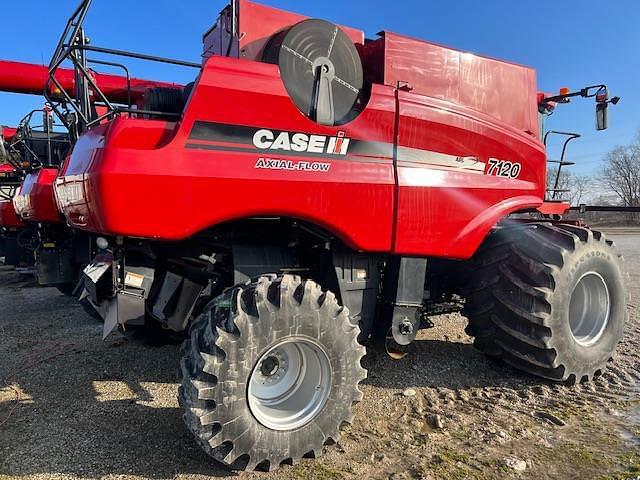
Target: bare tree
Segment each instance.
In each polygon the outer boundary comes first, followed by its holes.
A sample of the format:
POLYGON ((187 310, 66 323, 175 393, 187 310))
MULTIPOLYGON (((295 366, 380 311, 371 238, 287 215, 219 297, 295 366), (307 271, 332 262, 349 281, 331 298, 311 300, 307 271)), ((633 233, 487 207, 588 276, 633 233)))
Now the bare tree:
POLYGON ((571 197, 571 203, 575 205, 580 205, 584 200, 586 195, 590 192, 593 182, 593 178, 589 176, 585 175, 572 175, 572 190, 573 194, 571 197))
MULTIPOLYGON (((585 175, 576 175, 564 169, 560 172, 557 186, 558 192, 554 199, 567 201, 574 205, 579 205, 583 200, 590 189, 593 179, 585 175)), ((557 167, 547 169, 547 188, 551 190, 554 188, 558 171, 557 167)), ((551 191, 549 196, 553 196, 553 191, 551 191)))
POLYGON ((640 206, 640 148, 636 145, 622 146, 617 147, 607 154, 605 158, 605 165, 603 173, 607 186, 616 193, 624 206, 640 206))
MULTIPOLYGON (((616 195, 619 199, 622 206, 633 207, 640 206, 640 133, 635 143, 627 146, 619 146, 615 148, 606 155, 604 162, 603 176, 606 184, 616 195)), ((637 215, 631 217, 637 219, 637 215)))
POLYGON ((565 170, 560 170, 560 176, 558 177, 558 167, 547 168, 547 188, 549 191, 549 196, 564 200, 568 199, 571 188, 571 173, 565 170), (556 189, 556 192, 552 191, 556 189))

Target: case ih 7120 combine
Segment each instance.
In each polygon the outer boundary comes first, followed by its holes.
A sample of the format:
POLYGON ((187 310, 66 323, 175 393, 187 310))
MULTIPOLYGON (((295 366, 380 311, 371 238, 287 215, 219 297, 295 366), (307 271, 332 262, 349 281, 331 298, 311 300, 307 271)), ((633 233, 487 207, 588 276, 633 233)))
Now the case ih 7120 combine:
POLYGON ((50 64, 49 102, 70 133, 74 145, 55 182, 57 202, 70 227, 97 235, 98 254, 84 272, 84 295, 105 318, 105 332, 144 323, 157 324, 168 331, 189 333, 182 350, 180 398, 186 424, 202 447, 216 459, 237 469, 268 468, 320 451, 327 440, 337 440, 342 423, 352 421, 352 404, 363 397, 357 386, 367 375, 360 363, 366 343, 380 338, 396 349, 411 343, 433 309, 462 296, 477 348, 520 369, 559 382, 587 381, 602 372, 622 335, 625 319, 625 282, 619 257, 601 233, 559 219, 569 205, 545 200, 547 159, 542 137, 542 120, 551 109, 575 96, 596 98, 598 128, 605 128, 609 96, 603 84, 551 97, 538 93, 534 70, 387 32, 370 41, 360 31, 238 0, 231 2, 205 37, 202 65, 90 46, 82 26, 92 1, 85 0, 73 14, 50 64), (109 100, 88 69, 87 55, 111 54, 198 68, 196 81, 184 88, 149 88, 137 108, 109 100), (73 96, 55 77, 61 64, 71 61, 76 71, 73 96), (518 219, 521 213, 538 214, 540 221, 518 219))

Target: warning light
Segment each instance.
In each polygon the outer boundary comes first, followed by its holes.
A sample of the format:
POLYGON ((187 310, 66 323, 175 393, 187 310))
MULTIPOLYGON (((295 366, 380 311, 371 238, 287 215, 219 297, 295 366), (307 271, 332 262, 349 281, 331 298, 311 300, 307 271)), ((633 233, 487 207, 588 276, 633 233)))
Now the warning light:
POLYGON ((568 87, 561 87, 559 93, 561 95, 566 95, 570 93, 571 89, 568 87))

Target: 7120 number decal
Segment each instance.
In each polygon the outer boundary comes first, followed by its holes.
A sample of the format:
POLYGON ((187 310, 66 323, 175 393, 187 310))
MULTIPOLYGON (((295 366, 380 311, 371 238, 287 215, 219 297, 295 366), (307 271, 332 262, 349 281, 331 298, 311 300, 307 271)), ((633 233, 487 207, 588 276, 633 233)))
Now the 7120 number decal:
POLYGON ((490 158, 488 164, 487 175, 497 176, 511 178, 518 178, 522 171, 522 167, 521 163, 517 162, 506 161, 490 158))

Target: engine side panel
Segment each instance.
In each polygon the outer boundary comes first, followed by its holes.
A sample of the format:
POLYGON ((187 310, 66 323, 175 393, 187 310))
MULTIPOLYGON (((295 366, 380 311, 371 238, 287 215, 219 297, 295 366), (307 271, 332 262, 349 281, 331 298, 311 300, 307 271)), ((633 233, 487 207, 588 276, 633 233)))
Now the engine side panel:
POLYGON ((501 219, 513 211, 540 206, 544 197, 545 179, 545 153, 542 145, 525 133, 477 113, 473 109, 449 104, 435 98, 414 93, 399 92, 398 178, 399 182, 397 224, 394 246, 395 253, 406 255, 416 254, 454 258, 466 258, 471 257, 490 229, 501 219))
POLYGON ((393 166, 395 99, 391 87, 377 86, 368 106, 355 121, 340 127, 322 127, 312 122, 299 112, 286 93, 276 66, 240 60, 213 57, 208 60, 173 139, 160 148, 140 149, 131 135, 128 144, 122 138, 127 124, 136 120, 116 119, 108 129, 93 130, 78 143, 58 182, 58 195, 67 218, 73 226, 101 233, 171 240, 181 240, 209 227, 236 219, 266 216, 286 216, 311 222, 333 232, 353 248, 368 251, 389 251, 391 247, 395 184, 393 166), (264 130, 272 132, 262 136, 254 137, 264 130))
POLYGON ((23 220, 32 222, 55 223, 64 223, 54 197, 54 185, 58 172, 58 168, 43 168, 26 176, 20 189, 14 197, 13 202, 18 216, 23 220))
POLYGON ((5 228, 13 229, 18 228, 22 228, 25 226, 16 214, 15 209, 12 202, 8 200, 0 200, 0 227, 5 228))

